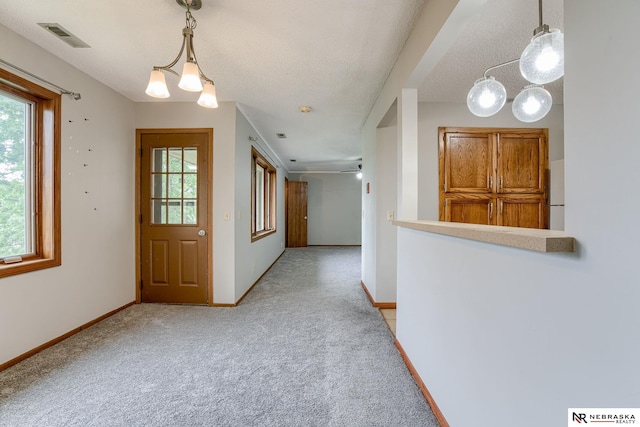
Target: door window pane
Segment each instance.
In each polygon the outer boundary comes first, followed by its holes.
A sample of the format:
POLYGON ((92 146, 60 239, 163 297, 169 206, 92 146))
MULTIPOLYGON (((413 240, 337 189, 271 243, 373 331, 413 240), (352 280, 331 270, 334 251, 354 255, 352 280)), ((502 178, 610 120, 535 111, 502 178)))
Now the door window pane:
POLYGON ((167 172, 167 152, 165 148, 153 148, 153 163, 152 172, 167 172))
POLYGON ((160 200, 153 200, 152 203, 153 220, 152 221, 153 224, 167 224, 166 211, 166 199, 162 199, 160 200))
POLYGON ((197 174, 184 174, 183 177, 184 182, 183 183, 183 198, 197 198, 197 174))
POLYGON ((168 219, 167 224, 182 224, 182 200, 168 200, 168 219))
POLYGON ((152 197, 155 198, 166 198, 166 174, 153 174, 152 177, 153 182, 153 186, 152 197))
POLYGON ((184 164, 183 168, 184 172, 193 172, 191 173, 197 172, 197 148, 193 147, 188 148, 184 148, 184 152, 183 156, 184 160, 184 164))
POLYGON ((197 224, 197 200, 184 200, 183 209, 183 224, 197 224))
POLYGON ((181 198, 182 192, 182 174, 169 174, 168 177, 169 184, 168 185, 168 198, 181 198))
POLYGON ((169 148, 168 152, 169 160, 169 167, 168 172, 182 172, 182 148, 169 148))

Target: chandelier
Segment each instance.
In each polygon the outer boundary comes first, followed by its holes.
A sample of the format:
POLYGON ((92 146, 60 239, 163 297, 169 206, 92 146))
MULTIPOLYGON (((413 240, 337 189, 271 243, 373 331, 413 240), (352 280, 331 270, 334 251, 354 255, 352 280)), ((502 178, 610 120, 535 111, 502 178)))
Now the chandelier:
POLYGON ((186 8, 185 16, 186 18, 186 24, 182 31, 183 41, 179 52, 175 59, 167 65, 163 66, 154 66, 145 92, 150 96, 157 98, 168 98, 170 95, 166 83, 163 71, 169 72, 181 78, 177 86, 185 91, 196 92, 201 92, 200 96, 197 102, 200 105, 207 108, 217 108, 218 106, 214 82, 203 73, 198 64, 193 44, 194 29, 198 26, 196 20, 191 13, 191 9, 198 10, 201 6, 201 0, 175 0, 178 4, 186 8), (184 51, 186 55, 186 62, 184 63, 181 76, 171 68, 178 63, 184 51))
POLYGON ((467 106, 474 115, 481 117, 489 117, 501 110, 508 98, 503 84, 486 74, 491 70, 518 62, 521 75, 532 84, 525 86, 521 92, 513 99, 512 112, 517 119, 524 122, 534 122, 541 119, 550 111, 552 104, 552 98, 550 94, 542 85, 555 81, 564 75, 564 37, 561 31, 557 29, 549 29, 548 25, 543 24, 542 15, 542 0, 539 0, 539 26, 534 30, 533 37, 519 58, 487 68, 484 73, 482 78, 476 81, 467 96, 467 106))

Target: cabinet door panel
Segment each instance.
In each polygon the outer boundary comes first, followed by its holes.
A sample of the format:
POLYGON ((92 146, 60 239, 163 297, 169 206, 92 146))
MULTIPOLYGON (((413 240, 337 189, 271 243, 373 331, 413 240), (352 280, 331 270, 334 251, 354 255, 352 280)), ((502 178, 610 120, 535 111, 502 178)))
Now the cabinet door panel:
POLYGON ((499 209, 497 216, 497 225, 541 229, 546 228, 547 218, 548 218, 547 209, 542 196, 524 196, 522 197, 512 197, 498 198, 497 202, 499 209))
POLYGON ((465 223, 490 225, 495 224, 495 204, 493 199, 487 198, 447 198, 445 201, 445 221, 465 223))
POLYGON ((497 143, 497 193, 543 193, 546 173, 546 139, 540 134, 506 134, 498 134, 497 143))
POLYGON ((450 193, 487 193, 492 191, 493 149, 493 138, 487 134, 446 133, 444 144, 444 167, 445 171, 444 184, 444 191, 450 193))

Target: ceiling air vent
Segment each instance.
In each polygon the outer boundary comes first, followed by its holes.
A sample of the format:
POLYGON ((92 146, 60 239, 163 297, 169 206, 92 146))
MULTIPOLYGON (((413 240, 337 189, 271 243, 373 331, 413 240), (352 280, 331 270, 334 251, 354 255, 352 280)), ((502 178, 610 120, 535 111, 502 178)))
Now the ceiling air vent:
POLYGON ((58 38, 74 48, 89 48, 90 46, 76 36, 71 33, 59 24, 55 23, 38 23, 39 27, 40 26, 54 35, 58 38))
POLYGON ((286 139, 287 137, 285 133, 277 133, 276 136, 281 139, 286 139))

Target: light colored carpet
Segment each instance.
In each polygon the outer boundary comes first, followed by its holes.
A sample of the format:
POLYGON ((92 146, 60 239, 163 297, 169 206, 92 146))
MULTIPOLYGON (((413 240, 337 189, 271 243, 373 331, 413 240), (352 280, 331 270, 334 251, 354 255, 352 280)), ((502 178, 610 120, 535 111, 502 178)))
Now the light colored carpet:
POLYGON ((310 247, 288 250, 237 308, 224 308, 146 304, 133 306, 45 351, 0 373, 0 426, 410 426, 437 426, 435 419, 393 344, 393 337, 378 310, 371 306, 360 286, 360 247, 310 247))

